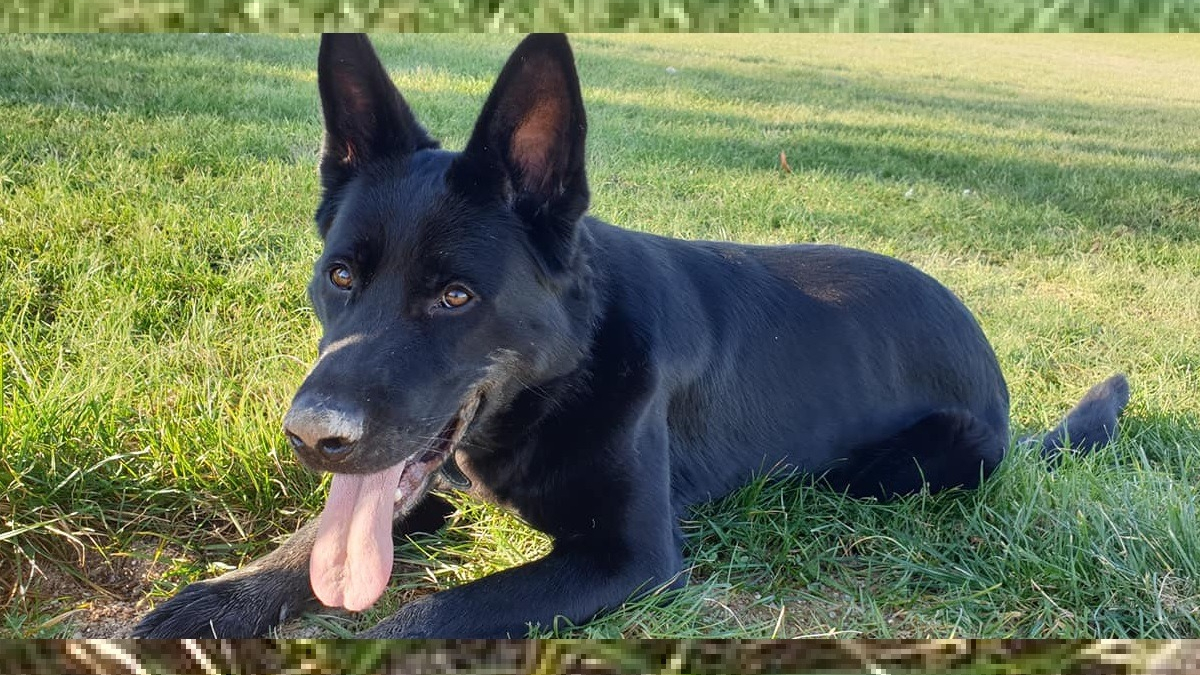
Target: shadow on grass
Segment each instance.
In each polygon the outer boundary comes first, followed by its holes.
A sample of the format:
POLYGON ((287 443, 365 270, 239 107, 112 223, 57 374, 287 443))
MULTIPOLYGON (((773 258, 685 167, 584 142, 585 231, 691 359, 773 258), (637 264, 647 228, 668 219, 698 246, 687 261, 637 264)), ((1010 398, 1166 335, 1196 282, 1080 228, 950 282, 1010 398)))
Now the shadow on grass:
MULTIPOLYGON (((945 78, 895 78, 868 82, 830 67, 799 67, 767 57, 736 59, 762 66, 756 76, 694 67, 674 79, 662 71, 666 57, 651 47, 626 47, 634 56, 608 56, 588 49, 604 39, 583 40, 577 48, 585 88, 610 87, 652 98, 676 87, 716 101, 745 101, 769 105, 804 105, 840 111, 883 111, 915 122, 886 125, 795 119, 773 124, 742 115, 613 102, 591 97, 592 157, 608 159, 605 172, 621 171, 620 159, 630 163, 740 171, 778 171, 781 150, 794 168, 872 181, 930 185, 955 193, 968 189, 986 198, 1029 207, 1050 207, 1075 219, 1079 228, 1104 234, 1118 227, 1176 242, 1200 240, 1194 221, 1200 214, 1200 172, 1176 165, 1193 159, 1188 150, 1100 140, 1113 128, 1136 127, 1147 114, 1182 130, 1200 124, 1200 115, 1188 108, 1084 103, 994 84, 957 84, 945 78), (966 132, 930 129, 916 120, 949 119, 966 132), (943 93, 921 93, 932 85, 943 93)), ((284 161, 313 161, 321 133, 315 84, 316 39, 213 36, 135 37, 115 36, 32 38, 0 49, 25 54, 0 67, 0 99, 9 105, 35 105, 157 119, 199 118, 237 126, 240 138, 253 137, 256 125, 287 124, 306 151, 276 143, 267 152, 255 142, 244 142, 243 159, 260 161, 273 154, 284 161), (96 60, 112 69, 113 77, 95 78, 96 60)), ((464 138, 515 38, 458 39, 378 39, 382 56, 395 75, 431 73, 458 83, 410 88, 404 92, 435 137, 464 138), (464 85, 480 93, 462 94, 464 85)), ((36 161, 52 148, 11 148, 15 161, 36 161)), ((235 145, 221 148, 224 154, 239 152, 235 145)))

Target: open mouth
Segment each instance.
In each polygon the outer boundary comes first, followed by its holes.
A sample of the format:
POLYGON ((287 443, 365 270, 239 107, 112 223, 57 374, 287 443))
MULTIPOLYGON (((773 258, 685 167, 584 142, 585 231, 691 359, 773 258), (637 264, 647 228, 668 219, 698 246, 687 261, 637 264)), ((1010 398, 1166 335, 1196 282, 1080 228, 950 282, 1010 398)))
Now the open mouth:
POLYGON ((419 451, 395 466, 368 475, 334 474, 325 508, 320 517, 309 565, 310 582, 316 596, 324 605, 360 611, 372 605, 382 594, 389 580, 393 561, 392 524, 395 517, 408 514, 427 493, 437 472, 452 455, 475 416, 483 397, 482 390, 476 389, 471 393, 428 448, 419 451))
POLYGON ((407 515, 427 492, 437 472, 453 454, 456 447, 477 412, 482 396, 478 391, 469 396, 466 402, 443 428, 431 447, 412 456, 402 462, 399 479, 394 495, 394 516, 407 515))

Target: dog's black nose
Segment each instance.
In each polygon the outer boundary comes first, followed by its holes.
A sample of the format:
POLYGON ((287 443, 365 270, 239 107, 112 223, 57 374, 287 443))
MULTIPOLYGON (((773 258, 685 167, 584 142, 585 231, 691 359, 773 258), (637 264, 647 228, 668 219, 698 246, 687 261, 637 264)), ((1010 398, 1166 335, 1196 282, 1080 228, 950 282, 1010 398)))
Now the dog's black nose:
POLYGON ((310 445, 297 435, 285 430, 285 434, 294 451, 298 453, 304 453, 313 450, 330 460, 338 460, 349 454, 355 443, 349 439, 342 437, 325 438, 317 441, 315 445, 310 445))
POLYGON ((284 432, 295 452, 304 458, 324 462, 341 460, 348 456, 362 436, 364 424, 363 413, 352 406, 337 405, 327 400, 320 400, 312 396, 301 394, 296 397, 284 420, 284 432))
POLYGON ((352 448, 354 442, 348 439, 341 437, 323 439, 317 443, 316 448, 319 452, 331 459, 338 459, 347 454, 352 448))

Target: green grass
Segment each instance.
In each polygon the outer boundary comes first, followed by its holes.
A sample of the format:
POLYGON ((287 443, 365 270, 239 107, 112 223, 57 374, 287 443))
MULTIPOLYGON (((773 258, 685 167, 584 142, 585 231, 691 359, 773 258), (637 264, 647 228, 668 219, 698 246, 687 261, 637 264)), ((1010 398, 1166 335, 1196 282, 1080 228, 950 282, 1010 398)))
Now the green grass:
MULTIPOLYGON (((822 241, 870 248, 909 260, 941 279, 974 309, 996 348, 1012 390, 1014 426, 1030 431, 1050 426, 1090 385, 1117 370, 1128 372, 1135 393, 1117 446, 1049 473, 1027 453, 1016 452, 982 491, 882 505, 849 501, 802 484, 758 484, 700 511, 687 523, 691 584, 669 605, 638 601, 567 636, 1168 636, 1200 633, 1200 538, 1196 528, 1200 461, 1200 76, 1195 39, 1143 36, 609 36, 575 38, 589 114, 593 214, 631 228, 671 235, 764 243, 822 241)), ((114 611, 123 622, 181 587, 262 554, 322 504, 321 480, 295 464, 278 426, 314 355, 319 330, 302 291, 319 246, 311 220, 317 193, 316 154, 320 138, 314 39, 228 36, 8 36, 0 38, 0 574, 7 585, 0 633, 49 636, 92 630, 114 611)), ((464 501, 450 531, 403 546, 395 591, 364 617, 315 616, 288 630, 335 634, 363 627, 409 596, 471 580, 544 552, 547 540, 491 508, 464 501)), ((385 60, 424 123, 450 147, 460 147, 514 38, 413 36, 377 40, 385 60)))
POLYGON ((758 640, 443 640, 300 640, 150 641, 97 640, 89 641, 6 641, 0 644, 0 670, 17 673, 64 671, 110 675, 114 661, 124 662, 152 675, 183 672, 198 672, 249 675, 256 673, 370 675, 401 672, 488 675, 551 675, 583 671, 595 675, 748 675, 752 673, 790 673, 796 675, 828 675, 870 672, 939 675, 1128 675, 1136 673, 1175 672, 1197 654, 1197 647, 1184 641, 1114 640, 934 640, 890 641, 820 639, 784 641, 758 640))
POLYGON ((0 11, 0 31, 116 30, 121 31, 227 31, 302 32, 362 30, 379 31, 571 31, 736 32, 740 31, 897 32, 1195 32, 1200 30, 1200 3, 1196 0, 1089 0, 1085 2, 1050 2, 1043 0, 805 0, 595 0, 588 2, 563 2, 540 0, 438 0, 415 3, 380 3, 367 0, 152 0, 94 0, 85 3, 66 0, 17 0, 0 11))

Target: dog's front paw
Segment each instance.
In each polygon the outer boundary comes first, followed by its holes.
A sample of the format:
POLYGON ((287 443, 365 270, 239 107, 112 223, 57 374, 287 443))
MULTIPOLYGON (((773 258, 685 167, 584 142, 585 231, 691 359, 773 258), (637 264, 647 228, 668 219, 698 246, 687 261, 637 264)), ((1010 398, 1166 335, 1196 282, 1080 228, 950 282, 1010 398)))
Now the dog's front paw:
POLYGON ((315 605, 306 572, 293 570, 268 569, 238 572, 210 581, 193 583, 165 602, 160 604, 133 628, 133 638, 245 638, 263 635, 271 628, 315 605))

